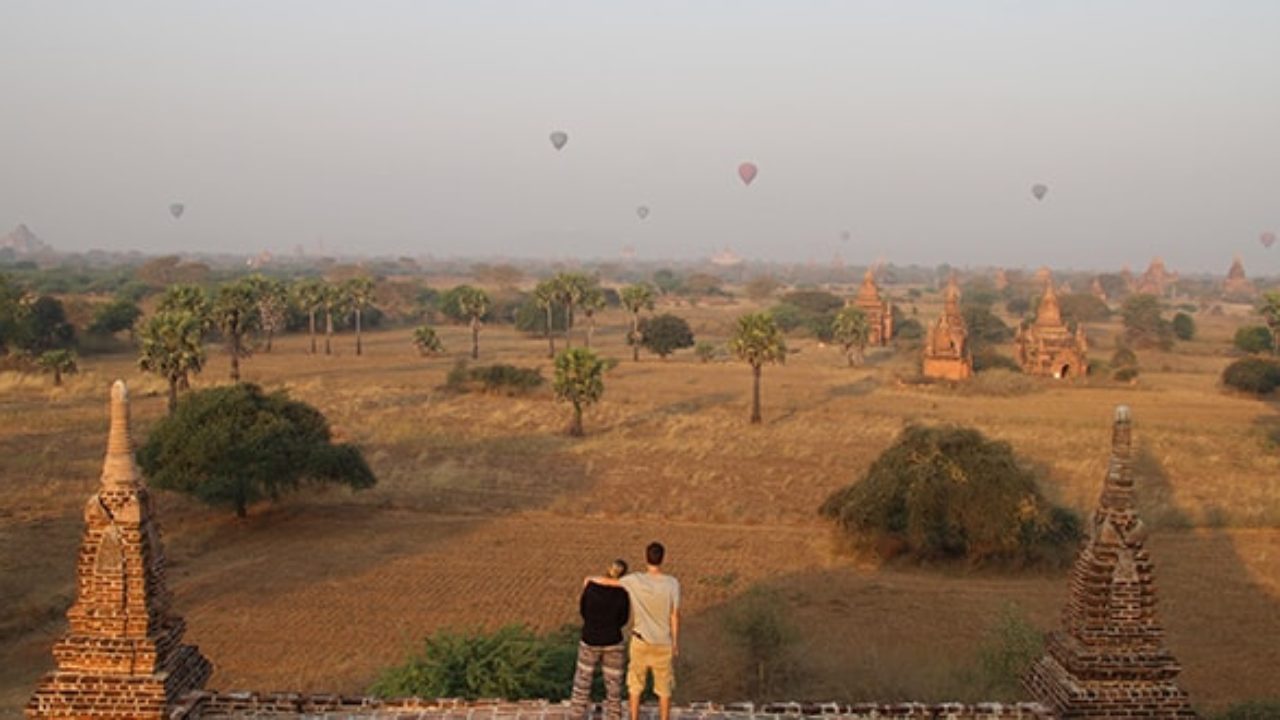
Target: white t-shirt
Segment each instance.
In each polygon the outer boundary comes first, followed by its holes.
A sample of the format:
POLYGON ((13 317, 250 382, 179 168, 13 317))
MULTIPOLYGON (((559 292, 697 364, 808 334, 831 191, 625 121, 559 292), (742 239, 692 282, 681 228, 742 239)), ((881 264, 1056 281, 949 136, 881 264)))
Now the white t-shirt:
POLYGON ((630 594, 633 624, 633 632, 639 635, 645 643, 660 645, 672 645, 670 620, 672 612, 680 607, 680 587, 678 581, 670 575, 639 572, 626 575, 619 582, 630 594))

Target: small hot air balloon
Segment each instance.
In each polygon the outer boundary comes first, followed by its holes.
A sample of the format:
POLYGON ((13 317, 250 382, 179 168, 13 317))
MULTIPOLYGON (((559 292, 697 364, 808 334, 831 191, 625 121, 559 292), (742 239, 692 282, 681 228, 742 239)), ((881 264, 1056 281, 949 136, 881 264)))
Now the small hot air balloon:
POLYGON ((1043 200, 1048 191, 1048 187, 1046 185, 1037 183, 1032 186, 1031 191, 1033 195, 1038 201, 1043 200))
POLYGON ((754 163, 748 162, 743 162, 738 167, 737 171, 740 178, 744 184, 749 186, 755 178, 758 172, 758 168, 754 163))
POLYGON ((555 131, 550 134, 550 140, 554 148, 558 151, 564 147, 568 140, 568 134, 562 131, 555 131))
POLYGON ((1259 241, 1265 248, 1269 249, 1276 243, 1276 233, 1271 231, 1267 231, 1260 234, 1259 241))
POLYGON ((180 219, 185 210, 185 205, 182 203, 173 203, 169 205, 169 211, 174 219, 180 219))
POLYGON ((646 219, 650 212, 650 209, 645 205, 641 205, 636 208, 636 213, 638 217, 642 220, 646 219))

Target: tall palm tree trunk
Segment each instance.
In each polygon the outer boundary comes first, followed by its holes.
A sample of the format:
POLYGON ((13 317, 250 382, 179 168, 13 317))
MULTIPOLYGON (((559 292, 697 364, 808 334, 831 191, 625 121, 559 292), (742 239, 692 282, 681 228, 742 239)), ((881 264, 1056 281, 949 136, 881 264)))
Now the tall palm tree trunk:
POLYGON ((565 348, 567 349, 571 347, 571 334, 574 318, 572 305, 568 305, 566 308, 566 324, 564 334, 565 348))
POLYGON ((639 349, 640 345, 639 341, 638 318, 639 320, 638 313, 634 313, 632 317, 631 332, 630 337, 633 350, 633 362, 639 362, 639 349))
POLYGON ((584 435, 582 420, 582 409, 580 403, 575 402, 573 405, 574 409, 574 413, 569 435, 576 437, 580 437, 584 435))
POLYGON ((762 422, 760 392, 762 369, 762 365, 753 365, 753 390, 751 423, 758 424, 762 422))
POLYGON ((241 340, 239 334, 232 334, 229 343, 229 349, 231 357, 231 366, 230 377, 232 381, 238 383, 240 380, 240 352, 241 340))
POLYGON ((317 354, 316 325, 316 314, 314 308, 309 311, 309 324, 310 346, 310 354, 317 354))
POLYGON ((594 314, 592 313, 587 316, 588 324, 585 339, 585 348, 590 349, 595 329, 596 329, 594 314))
POLYGON ((555 358, 555 349, 553 329, 553 304, 548 303, 547 308, 547 313, 546 336, 549 345, 548 358, 555 358))
POLYGON ((472 359, 478 359, 478 347, 479 325, 479 318, 474 316, 471 318, 472 343, 472 348, 471 355, 472 359))
POLYGON ((170 377, 168 383, 168 412, 171 416, 176 409, 178 394, 178 388, 179 382, 178 378, 170 377))
POLYGON ((362 356, 362 311, 358 308, 355 312, 356 328, 356 356, 362 356))
POLYGON ((266 334, 266 339, 265 352, 270 353, 272 349, 273 334, 273 330, 267 327, 266 334))
POLYGON ((326 310, 325 315, 326 326, 325 331, 324 351, 326 355, 331 355, 331 339, 333 331, 332 311, 326 310))

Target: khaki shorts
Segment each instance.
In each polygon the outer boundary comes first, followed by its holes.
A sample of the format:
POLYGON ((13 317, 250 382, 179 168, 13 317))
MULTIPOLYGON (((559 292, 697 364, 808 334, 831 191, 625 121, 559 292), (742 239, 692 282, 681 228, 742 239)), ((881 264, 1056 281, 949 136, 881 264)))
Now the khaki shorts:
POLYGON ((654 693, 661 698, 669 698, 675 685, 672 649, 670 645, 659 645, 647 643, 637 638, 632 638, 630 643, 627 682, 629 693, 633 695, 643 692, 647 673, 652 670, 654 693))

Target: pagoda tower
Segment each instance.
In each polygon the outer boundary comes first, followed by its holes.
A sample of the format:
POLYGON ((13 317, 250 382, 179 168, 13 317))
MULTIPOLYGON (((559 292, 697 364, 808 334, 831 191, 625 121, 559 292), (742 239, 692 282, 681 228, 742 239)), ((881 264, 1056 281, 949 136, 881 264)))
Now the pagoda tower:
POLYGON ((956 381, 968 379, 973 375, 973 362, 968 340, 967 327, 960 309, 960 291, 953 273, 945 291, 944 309, 937 321, 928 331, 923 351, 922 374, 927 377, 956 381))
POLYGON ((868 344, 872 346, 883 346, 888 345, 893 336, 893 322, 891 309, 888 302, 882 299, 875 278, 875 269, 869 266, 865 273, 863 282, 853 302, 854 306, 862 310, 867 318, 870 329, 868 340, 868 344))
POLYGON ((187 691, 203 687, 213 668, 194 646, 181 644, 186 622, 170 611, 171 597, 165 581, 165 561, 151 496, 136 465, 130 432, 128 397, 124 383, 118 380, 111 389, 109 436, 100 487, 85 506, 85 525, 77 565, 77 597, 67 614, 69 626, 65 636, 53 648, 57 668, 43 678, 26 708, 27 718, 166 718, 166 707, 187 691))
POLYGON ((1046 652, 1022 681, 1029 692, 1063 720, 1126 717, 1156 719, 1195 718, 1186 693, 1175 682, 1181 668, 1164 645, 1164 632, 1155 614, 1156 596, 1152 562, 1144 546, 1146 531, 1135 510, 1130 410, 1124 405, 1115 409, 1111 457, 1099 505, 1088 528, 1089 536, 1076 561, 1072 574, 1069 600, 1063 612, 1063 629, 1046 637, 1046 652))

